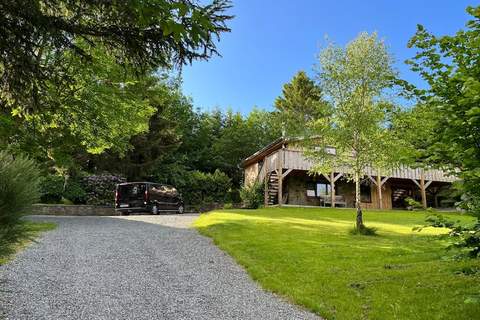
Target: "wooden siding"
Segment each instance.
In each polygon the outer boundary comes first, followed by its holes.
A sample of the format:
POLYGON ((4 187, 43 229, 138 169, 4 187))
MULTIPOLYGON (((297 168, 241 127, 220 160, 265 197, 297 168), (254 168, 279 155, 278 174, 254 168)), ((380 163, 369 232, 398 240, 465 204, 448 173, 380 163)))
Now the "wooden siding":
MULTIPOLYGON (((268 172, 274 171, 276 168, 281 167, 285 169, 304 170, 308 171, 312 168, 313 164, 311 160, 304 157, 303 152, 299 150, 284 149, 280 149, 265 158, 265 164, 268 164, 268 172)), ((455 177, 447 175, 443 171, 432 169, 433 170, 414 169, 404 166, 399 167, 388 172, 382 172, 381 176, 387 176, 392 178, 411 179, 420 180, 423 172, 425 181, 453 182, 459 179, 455 177)), ((377 171, 372 169, 368 169, 366 174, 374 176, 378 175, 377 171)), ((347 171, 340 168, 334 171, 337 172, 345 172, 347 171)))
POLYGON ((257 179, 259 167, 258 163, 254 163, 245 168, 245 180, 244 182, 245 186, 251 186, 255 181, 257 179))

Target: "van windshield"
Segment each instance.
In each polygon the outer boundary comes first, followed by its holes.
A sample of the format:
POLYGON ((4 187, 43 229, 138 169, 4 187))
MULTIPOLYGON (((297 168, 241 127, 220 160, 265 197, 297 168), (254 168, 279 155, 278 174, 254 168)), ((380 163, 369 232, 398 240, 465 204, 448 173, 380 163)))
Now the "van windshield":
POLYGON ((126 200, 143 199, 146 188, 146 186, 147 185, 138 183, 139 184, 133 184, 119 185, 117 190, 118 192, 118 196, 119 200, 126 200))

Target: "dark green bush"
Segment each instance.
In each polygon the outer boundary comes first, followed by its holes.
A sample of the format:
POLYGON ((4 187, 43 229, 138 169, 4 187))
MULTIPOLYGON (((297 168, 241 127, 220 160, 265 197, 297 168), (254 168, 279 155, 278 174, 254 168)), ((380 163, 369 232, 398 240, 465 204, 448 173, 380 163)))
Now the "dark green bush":
POLYGON ((24 214, 28 214, 32 204, 36 203, 40 197, 39 186, 41 180, 39 170, 33 161, 28 158, 21 156, 14 157, 8 154, 4 151, 0 151, 0 253, 4 254, 8 252, 12 244, 18 242, 25 235, 26 229, 23 220, 21 219, 24 214))
POLYGON ((82 204, 86 203, 87 197, 87 193, 81 183, 75 179, 70 178, 67 182, 64 193, 63 192, 63 197, 71 201, 75 204, 82 204))
POLYGON ((250 186, 243 186, 241 190, 240 191, 240 195, 244 207, 250 209, 257 209, 263 204, 264 200, 263 184, 256 182, 250 186))
POLYGON ((121 183, 126 181, 125 177, 108 174, 103 174, 99 175, 91 175, 84 178, 82 182, 84 189, 86 193, 86 203, 93 205, 114 205, 114 200, 115 190, 116 184, 121 183))
POLYGON ((65 181, 64 177, 56 175, 48 175, 41 180, 40 186, 40 190, 41 194, 40 201, 43 203, 60 203, 64 192, 64 187, 65 181))
POLYGON ((231 187, 231 179, 224 173, 218 170, 213 173, 206 173, 198 171, 186 171, 171 183, 178 188, 186 204, 193 205, 200 205, 212 203, 223 203, 227 201, 231 187))

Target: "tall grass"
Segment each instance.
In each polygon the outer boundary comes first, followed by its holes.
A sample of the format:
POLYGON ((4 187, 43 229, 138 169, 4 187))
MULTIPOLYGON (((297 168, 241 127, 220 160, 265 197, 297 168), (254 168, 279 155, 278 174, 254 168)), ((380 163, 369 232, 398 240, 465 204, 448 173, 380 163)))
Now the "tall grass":
POLYGON ((28 230, 22 216, 27 214, 32 204, 38 201, 40 194, 39 195, 40 172, 33 160, 23 156, 13 156, 4 151, 0 151, 0 256, 10 254, 16 244, 22 241, 28 235, 28 230))

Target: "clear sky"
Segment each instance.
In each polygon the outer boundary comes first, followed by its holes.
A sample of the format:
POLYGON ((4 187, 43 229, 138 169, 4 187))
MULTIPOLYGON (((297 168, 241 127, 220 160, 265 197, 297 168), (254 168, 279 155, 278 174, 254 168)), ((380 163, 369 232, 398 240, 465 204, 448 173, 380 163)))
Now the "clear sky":
POLYGON ((402 61, 415 55, 415 49, 407 49, 407 42, 415 32, 417 24, 422 24, 430 31, 437 35, 452 34, 464 26, 469 17, 465 10, 468 5, 474 5, 475 1, 451 0, 363 0, 235 0, 231 11, 236 17, 229 23, 232 33, 224 34, 218 46, 222 57, 216 57, 206 62, 194 62, 192 66, 187 66, 183 68, 184 93, 193 98, 194 105, 204 110, 211 110, 217 107, 224 110, 229 107, 246 115, 254 106, 266 109, 272 109, 274 100, 281 92, 283 84, 289 81, 297 71, 304 70, 312 76, 316 57, 321 48, 325 46, 325 36, 339 45, 344 45, 363 31, 371 32, 376 31, 386 42, 396 61, 396 67, 403 78, 418 85, 422 83, 417 75, 409 71, 402 61))

